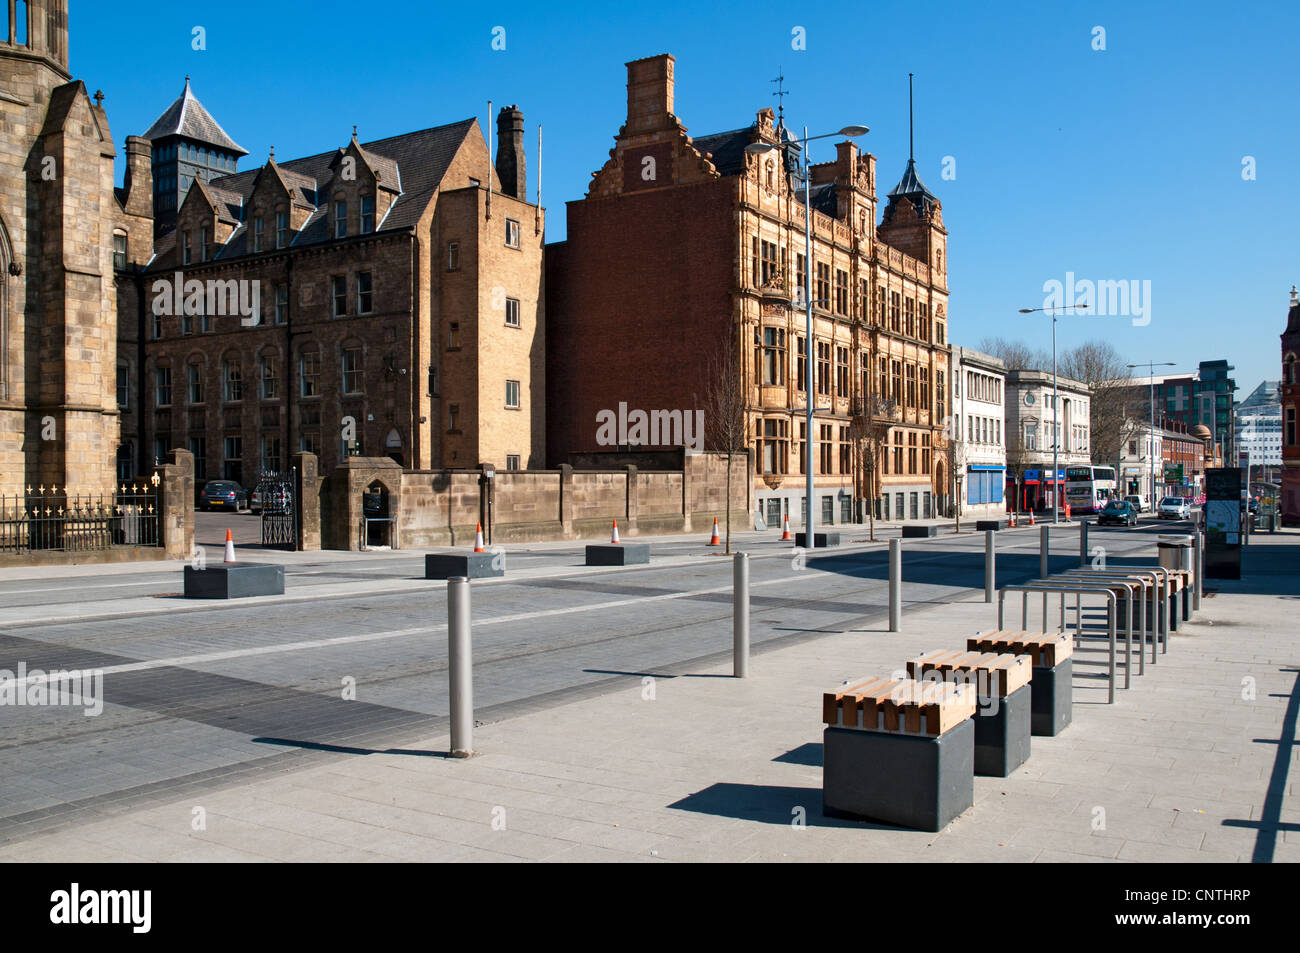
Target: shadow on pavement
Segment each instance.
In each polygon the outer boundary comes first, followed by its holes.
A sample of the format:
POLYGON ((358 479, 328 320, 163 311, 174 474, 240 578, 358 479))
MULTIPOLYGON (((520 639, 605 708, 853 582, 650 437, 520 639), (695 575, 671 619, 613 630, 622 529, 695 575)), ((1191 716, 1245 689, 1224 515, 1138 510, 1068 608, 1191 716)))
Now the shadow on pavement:
POLYGON ((822 793, 820 788, 742 784, 719 782, 669 805, 670 808, 698 813, 778 825, 790 825, 799 818, 799 809, 803 811, 802 821, 809 827, 824 827, 893 830, 898 828, 890 825, 828 817, 822 813, 822 793))
POLYGON ((281 738, 265 737, 254 737, 249 740, 256 743, 335 753, 358 755, 382 754, 450 758, 450 752, 392 748, 379 749, 329 744, 281 738))

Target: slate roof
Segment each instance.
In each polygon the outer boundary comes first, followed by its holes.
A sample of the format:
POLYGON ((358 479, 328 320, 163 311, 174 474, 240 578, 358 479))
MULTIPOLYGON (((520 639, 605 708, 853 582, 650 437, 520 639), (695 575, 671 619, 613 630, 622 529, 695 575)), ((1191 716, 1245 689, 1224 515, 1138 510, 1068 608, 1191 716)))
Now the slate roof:
POLYGON ((914 204, 924 204, 938 202, 938 198, 932 193, 928 189, 920 179, 916 171, 914 158, 909 158, 905 172, 899 183, 887 194, 890 199, 897 197, 906 197, 913 200, 914 204))
MULTIPOLYGON (((700 153, 712 153, 712 162, 722 176, 741 175, 745 171, 744 156, 745 147, 758 139, 756 123, 743 128, 715 134, 693 137, 692 144, 700 153)), ((792 141, 792 135, 782 126, 779 130, 780 137, 786 141, 786 168, 794 168, 801 147, 792 141)))
POLYGON ((192 93, 189 77, 186 77, 185 87, 181 95, 167 108, 144 134, 144 138, 154 141, 175 135, 214 146, 241 156, 249 154, 230 137, 192 93))
MULTIPOLYGON (((385 184, 389 173, 404 189, 381 222, 376 224, 376 233, 408 230, 415 226, 440 186, 449 166, 466 139, 478 128, 476 119, 470 119, 366 143, 361 146, 379 169, 390 170, 380 180, 385 184)), ((333 177, 332 165, 340 154, 337 149, 276 164, 280 177, 295 191, 295 201, 316 209, 293 239, 292 247, 330 241, 327 210, 317 199, 316 190, 325 188, 333 177)), ((263 166, 212 179, 205 184, 210 193, 223 196, 223 200, 236 209, 249 204, 257 177, 263 172, 263 166)), ((245 221, 214 257, 219 260, 249 254, 248 227, 245 221)), ((169 263, 160 238, 155 248, 157 265, 162 268, 169 263)))

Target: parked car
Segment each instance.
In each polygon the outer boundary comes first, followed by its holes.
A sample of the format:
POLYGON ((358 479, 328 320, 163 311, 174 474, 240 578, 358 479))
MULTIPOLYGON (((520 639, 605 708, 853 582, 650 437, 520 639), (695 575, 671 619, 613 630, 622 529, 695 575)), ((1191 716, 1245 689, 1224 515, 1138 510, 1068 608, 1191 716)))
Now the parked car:
POLYGON ((1149 511, 1149 506, 1144 496, 1135 494, 1135 495, 1126 495, 1123 499, 1131 504, 1139 514, 1149 511))
POLYGON ((199 500, 199 506, 201 510, 220 509, 228 509, 236 512, 248 506, 247 492, 235 481, 213 480, 206 483, 200 493, 199 500))
POLYGON ((282 513, 287 511, 290 505, 290 495, 288 490, 283 484, 275 483, 261 483, 254 489, 249 499, 250 512, 259 516, 264 510, 269 513, 282 513))
POLYGON ((1189 518, 1191 511, 1190 501, 1185 497, 1168 496, 1161 500, 1158 510, 1158 518, 1180 520, 1189 518))
POLYGON ((1108 525, 1113 524, 1127 526, 1137 526, 1137 511, 1131 503, 1123 500, 1111 500, 1101 510, 1097 521, 1098 525, 1108 525))

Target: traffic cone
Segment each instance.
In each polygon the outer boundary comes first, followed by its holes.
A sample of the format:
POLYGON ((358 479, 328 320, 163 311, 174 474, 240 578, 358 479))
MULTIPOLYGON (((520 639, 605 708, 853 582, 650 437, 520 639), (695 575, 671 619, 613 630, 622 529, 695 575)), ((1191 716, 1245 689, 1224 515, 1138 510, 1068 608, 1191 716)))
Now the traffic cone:
POLYGON ((481 522, 476 524, 476 535, 474 549, 475 554, 485 552, 484 542, 481 522))
POLYGON ((236 563, 236 559, 232 535, 231 531, 228 527, 225 543, 224 563, 236 563))
POLYGON ((612 523, 612 529, 611 544, 618 544, 621 542, 619 535, 616 518, 612 523))
POLYGON ((1031 509, 1029 512, 1029 525, 1034 527, 1035 523, 1035 519, 1033 510, 1031 509))
POLYGON ((721 544, 717 518, 715 517, 713 525, 712 536, 708 546, 716 546, 721 544))
POLYGON ((781 538, 782 541, 790 541, 792 538, 789 527, 788 513, 783 516, 783 532, 781 538))
POLYGON ((1009 513, 1009 528, 1015 528, 1017 524, 1016 521, 1016 513, 1013 511, 1009 513))

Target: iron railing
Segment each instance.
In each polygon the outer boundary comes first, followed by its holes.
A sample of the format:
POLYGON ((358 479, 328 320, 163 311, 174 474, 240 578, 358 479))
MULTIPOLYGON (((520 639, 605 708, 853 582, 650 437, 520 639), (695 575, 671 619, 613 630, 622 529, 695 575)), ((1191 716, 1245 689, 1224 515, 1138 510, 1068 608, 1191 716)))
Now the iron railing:
POLYGON ((115 492, 79 493, 55 486, 27 487, 25 493, 0 496, 0 553, 21 554, 45 551, 64 552, 86 552, 107 550, 117 546, 162 546, 159 516, 158 489, 146 483, 120 486, 115 492))

